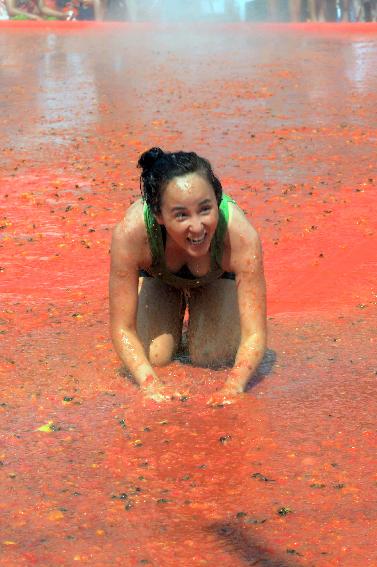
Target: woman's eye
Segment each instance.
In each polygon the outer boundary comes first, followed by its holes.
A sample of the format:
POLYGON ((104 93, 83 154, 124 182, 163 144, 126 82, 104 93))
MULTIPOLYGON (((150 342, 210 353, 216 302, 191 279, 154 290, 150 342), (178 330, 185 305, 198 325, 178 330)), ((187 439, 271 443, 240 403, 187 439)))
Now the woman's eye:
POLYGON ((200 212, 203 213, 207 213, 211 211, 211 206, 205 206, 207 207, 203 207, 200 212))
POLYGON ((175 218, 178 219, 182 219, 186 217, 186 214, 182 212, 178 213, 176 213, 175 218))

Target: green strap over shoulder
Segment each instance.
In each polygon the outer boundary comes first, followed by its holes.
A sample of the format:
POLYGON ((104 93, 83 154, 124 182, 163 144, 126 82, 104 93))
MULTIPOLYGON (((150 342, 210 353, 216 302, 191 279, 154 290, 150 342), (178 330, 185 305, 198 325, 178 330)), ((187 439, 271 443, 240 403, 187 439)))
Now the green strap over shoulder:
POLYGON ((229 203, 237 204, 232 198, 225 194, 223 194, 222 199, 219 206, 219 218, 218 223, 214 237, 211 246, 211 262, 212 268, 221 267, 222 261, 223 252, 224 244, 224 240, 228 225, 229 217, 229 203))
POLYGON ((147 231, 148 237, 152 258, 152 265, 159 263, 164 257, 164 250, 161 231, 161 228, 154 216, 150 208, 146 202, 144 202, 143 210, 144 216, 144 220, 147 231))

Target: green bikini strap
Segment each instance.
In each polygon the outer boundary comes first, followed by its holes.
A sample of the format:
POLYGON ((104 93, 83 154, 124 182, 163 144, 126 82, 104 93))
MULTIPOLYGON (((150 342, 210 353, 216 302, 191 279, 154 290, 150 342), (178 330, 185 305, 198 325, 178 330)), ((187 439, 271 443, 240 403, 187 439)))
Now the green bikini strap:
POLYGON ((223 194, 222 199, 219 206, 219 218, 211 249, 211 260, 212 268, 213 270, 216 266, 221 267, 224 245, 224 240, 226 232, 228 227, 229 213, 229 203, 236 203, 232 198, 225 194, 223 194))
POLYGON ((149 244, 152 256, 152 265, 158 264, 164 257, 164 250, 160 226, 156 220, 153 214, 149 205, 144 201, 143 211, 144 215, 144 220, 147 231, 149 244))

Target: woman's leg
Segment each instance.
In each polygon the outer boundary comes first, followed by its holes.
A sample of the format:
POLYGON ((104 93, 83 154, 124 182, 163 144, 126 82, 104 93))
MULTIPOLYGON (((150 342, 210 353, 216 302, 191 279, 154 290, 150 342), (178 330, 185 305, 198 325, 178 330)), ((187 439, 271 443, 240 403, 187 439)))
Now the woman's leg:
POLYGON ((184 295, 181 291, 169 286, 163 282, 157 279, 149 277, 142 277, 139 281, 139 290, 137 320, 137 333, 142 342, 146 353, 150 361, 153 365, 162 366, 170 362, 180 343, 182 330, 182 325, 185 307, 184 295))
POLYGON ((201 366, 219 366, 232 364, 234 360, 240 341, 240 320, 236 284, 234 280, 220 278, 214 282, 190 292, 188 303, 189 307, 189 316, 188 337, 190 358, 194 364, 201 366))

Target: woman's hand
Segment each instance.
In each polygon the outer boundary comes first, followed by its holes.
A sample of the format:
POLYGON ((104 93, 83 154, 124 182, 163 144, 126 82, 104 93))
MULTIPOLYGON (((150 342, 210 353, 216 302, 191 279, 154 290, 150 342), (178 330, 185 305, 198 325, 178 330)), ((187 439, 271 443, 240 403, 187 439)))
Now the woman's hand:
POLYGON ((235 402, 238 396, 243 392, 243 388, 239 386, 235 385, 225 384, 220 390, 214 393, 206 404, 215 407, 220 407, 225 405, 229 405, 235 402))
POLYGON ((142 384, 140 386, 144 396, 145 397, 159 403, 175 399, 182 401, 188 400, 188 396, 177 391, 171 392, 173 393, 168 393, 165 384, 158 379, 158 377, 149 374, 142 384))
POLYGON ((171 400, 171 396, 166 393, 165 386, 156 376, 149 375, 146 379, 141 385, 140 388, 142 392, 145 397, 159 403, 171 400))

